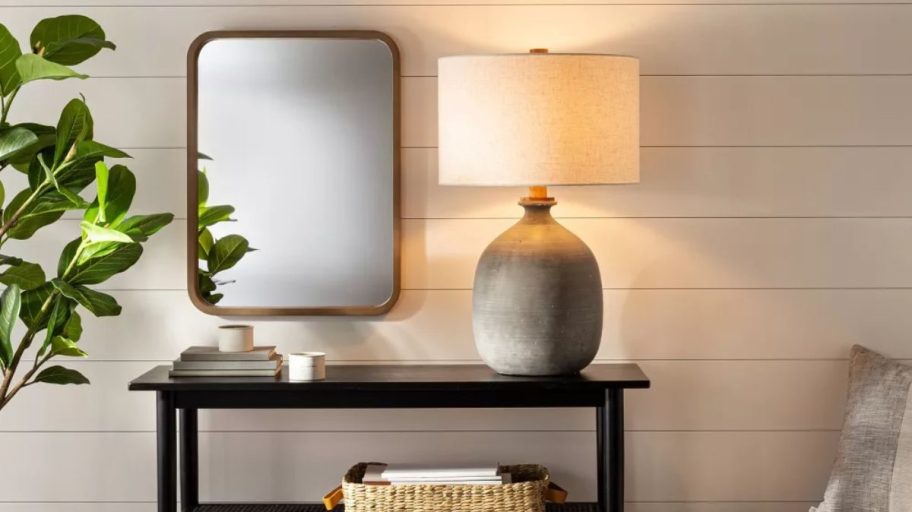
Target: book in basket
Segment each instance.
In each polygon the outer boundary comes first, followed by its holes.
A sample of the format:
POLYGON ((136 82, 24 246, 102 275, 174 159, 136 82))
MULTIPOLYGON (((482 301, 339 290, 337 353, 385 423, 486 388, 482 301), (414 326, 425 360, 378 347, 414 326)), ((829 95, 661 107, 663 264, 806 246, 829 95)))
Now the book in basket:
POLYGON ((367 485, 391 485, 414 484, 439 485, 498 485, 512 482, 509 472, 502 470, 499 464, 472 466, 449 466, 445 467, 404 464, 383 464, 377 463, 367 465, 362 482, 367 485))

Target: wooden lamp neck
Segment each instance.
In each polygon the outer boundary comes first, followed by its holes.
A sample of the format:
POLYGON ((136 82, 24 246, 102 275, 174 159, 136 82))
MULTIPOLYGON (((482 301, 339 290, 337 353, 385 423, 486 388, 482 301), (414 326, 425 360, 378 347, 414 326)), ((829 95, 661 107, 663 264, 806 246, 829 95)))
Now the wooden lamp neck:
POLYGON ((521 198, 519 204, 523 206, 542 207, 548 207, 553 206, 556 202, 553 197, 550 197, 546 186, 530 186, 528 189, 528 196, 521 198))
POLYGON ((528 186, 528 199, 548 199, 548 191, 547 186, 528 186))

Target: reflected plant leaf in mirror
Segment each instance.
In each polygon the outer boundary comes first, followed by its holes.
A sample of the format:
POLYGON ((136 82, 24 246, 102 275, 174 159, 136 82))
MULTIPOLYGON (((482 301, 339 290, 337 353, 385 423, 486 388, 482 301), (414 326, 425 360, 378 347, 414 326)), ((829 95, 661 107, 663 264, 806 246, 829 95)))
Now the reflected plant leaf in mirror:
MULTIPOLYGON (((201 297, 209 303, 215 306, 225 295, 217 291, 218 286, 230 284, 233 280, 221 281, 216 279, 216 275, 235 266, 246 253, 257 250, 251 247, 246 238, 237 234, 230 234, 216 239, 209 228, 216 224, 234 221, 231 217, 235 210, 232 205, 208 205, 209 193, 209 179, 206 167, 197 170, 198 232, 198 285, 201 297)), ((202 153, 198 153, 198 160, 214 160, 202 153)))

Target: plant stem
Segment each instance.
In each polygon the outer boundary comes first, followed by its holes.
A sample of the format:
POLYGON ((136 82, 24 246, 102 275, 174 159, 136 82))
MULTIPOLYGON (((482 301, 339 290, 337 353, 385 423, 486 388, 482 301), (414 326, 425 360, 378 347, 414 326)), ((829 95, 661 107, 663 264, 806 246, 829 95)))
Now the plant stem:
MULTIPOLYGON (((31 326, 25 334, 19 344, 13 358, 8 367, 2 383, 0 386, 0 410, 9 400, 22 386, 25 380, 31 376, 38 367, 35 367, 26 374, 23 380, 18 383, 11 390, 10 387, 15 373, 26 349, 28 349, 37 333, 31 326)), ((34 325, 39 325, 44 322, 44 317, 49 313, 49 309, 54 300, 59 292, 55 288, 45 300, 36 318, 34 325)))
POLYGON ((34 337, 34 333, 29 329, 18 346, 13 358, 8 367, 1 386, 0 387, 0 409, 7 401, 7 392, 9 389, 21 358, 24 352, 31 342, 34 337))
POLYGON ((32 368, 11 388, 9 392, 0 402, 0 410, 23 388, 28 386, 34 383, 34 381, 30 382, 29 381, 39 368, 53 356, 49 353, 39 361, 36 358, 36 361, 32 368))
POLYGON ((0 125, 2 125, 6 122, 9 111, 13 101, 15 98, 21 87, 22 86, 17 86, 12 92, 7 99, 4 100, 2 107, 2 113, 0 113, 0 125))

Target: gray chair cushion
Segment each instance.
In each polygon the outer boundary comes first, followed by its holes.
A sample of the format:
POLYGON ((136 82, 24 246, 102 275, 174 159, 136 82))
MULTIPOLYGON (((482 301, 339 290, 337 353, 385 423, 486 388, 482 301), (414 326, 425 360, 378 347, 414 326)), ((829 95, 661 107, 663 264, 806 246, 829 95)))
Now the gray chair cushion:
POLYGON ((822 503, 810 512, 912 512, 912 403, 910 389, 912 385, 912 367, 895 362, 861 346, 854 346, 851 353, 848 401, 836 459, 822 503))

